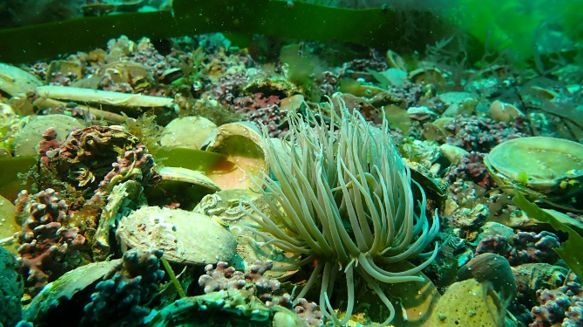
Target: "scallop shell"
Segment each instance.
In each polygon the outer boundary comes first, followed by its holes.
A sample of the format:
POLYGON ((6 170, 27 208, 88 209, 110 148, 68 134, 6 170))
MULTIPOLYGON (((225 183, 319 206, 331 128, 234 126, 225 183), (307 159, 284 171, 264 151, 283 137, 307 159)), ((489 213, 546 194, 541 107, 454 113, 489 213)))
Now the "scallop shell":
POLYGON ((527 192, 532 190, 531 195, 547 197, 561 196, 582 190, 583 170, 583 145, 569 140, 557 138, 536 136, 538 137, 527 137, 510 140, 502 143, 497 146, 485 157, 484 162, 489 171, 499 184, 514 187, 527 192))
POLYGON ((220 261, 231 261, 234 256, 237 243, 234 236, 222 226, 205 215, 184 210, 154 207, 143 207, 121 219, 117 232, 117 237, 123 248, 136 248, 144 250, 159 249, 164 252, 164 258, 175 263, 184 264, 203 265, 220 261))

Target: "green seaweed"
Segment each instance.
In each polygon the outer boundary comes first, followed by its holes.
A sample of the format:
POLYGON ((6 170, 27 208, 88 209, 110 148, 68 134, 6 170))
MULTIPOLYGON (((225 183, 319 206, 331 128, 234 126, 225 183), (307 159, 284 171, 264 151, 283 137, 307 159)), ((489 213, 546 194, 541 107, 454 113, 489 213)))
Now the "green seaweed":
POLYGON ((172 12, 165 11, 145 13, 131 13, 108 16, 80 18, 57 22, 0 30, 0 61, 11 62, 26 62, 54 56, 61 53, 87 50, 104 45, 109 39, 124 34, 130 38, 137 38, 147 36, 154 39, 214 32, 226 32, 247 35, 258 33, 283 38, 347 42, 376 47, 407 47, 420 49, 444 36, 451 30, 450 26, 429 12, 418 12, 410 13, 405 21, 397 11, 381 8, 357 10, 342 8, 335 8, 303 3, 296 3, 290 7, 283 1, 258 0, 254 1, 226 0, 174 0, 172 12), (414 40, 408 40, 402 37, 403 33, 413 28, 417 32, 414 40), (62 35, 67 35, 67 41, 63 40, 62 35))
POLYGON ((214 152, 198 150, 187 148, 178 148, 160 147, 153 153, 156 163, 164 166, 179 167, 206 172, 211 170, 222 163, 226 161, 226 156, 214 152))
POLYGON ((534 203, 529 201, 523 196, 519 194, 515 194, 513 198, 513 203, 526 212, 528 216, 550 224, 555 229, 568 234, 568 238, 560 247, 555 249, 558 255, 565 261, 568 266, 579 278, 583 278, 583 252, 580 251, 583 249, 583 237, 572 228, 540 208, 534 203))

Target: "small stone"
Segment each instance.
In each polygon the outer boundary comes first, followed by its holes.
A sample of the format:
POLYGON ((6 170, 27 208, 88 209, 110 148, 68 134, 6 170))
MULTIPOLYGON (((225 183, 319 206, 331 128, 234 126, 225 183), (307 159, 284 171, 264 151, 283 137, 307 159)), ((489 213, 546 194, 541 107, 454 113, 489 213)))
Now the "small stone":
POLYGON ((439 148, 440 152, 449 162, 453 164, 457 164, 461 162, 461 160, 464 156, 469 155, 469 152, 462 148, 457 146, 446 143, 442 144, 439 148))
POLYGON ((407 113, 411 119, 422 121, 430 119, 437 117, 437 114, 427 107, 425 106, 421 106, 419 107, 411 107, 407 109, 407 113))
POLYGON ((515 120, 520 117, 524 117, 525 115, 518 108, 511 104, 505 103, 496 99, 490 106, 488 114, 493 119, 499 121, 510 122, 515 120))

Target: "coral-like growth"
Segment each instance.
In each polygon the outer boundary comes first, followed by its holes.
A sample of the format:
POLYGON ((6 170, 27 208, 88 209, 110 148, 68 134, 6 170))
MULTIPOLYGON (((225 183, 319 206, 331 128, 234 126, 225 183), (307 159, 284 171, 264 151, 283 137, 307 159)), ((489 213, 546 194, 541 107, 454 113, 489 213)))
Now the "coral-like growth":
POLYGON ((473 116, 467 117, 457 118, 447 125, 445 129, 454 134, 448 138, 447 142, 463 148, 469 151, 475 151, 485 153, 489 152, 494 146, 507 140, 525 136, 521 131, 523 127, 522 121, 518 120, 512 124, 504 122, 498 122, 492 119, 484 117, 473 116))
POLYGON ((19 195, 17 202, 23 229, 17 236, 20 246, 18 250, 22 263, 22 272, 25 278, 25 283, 28 294, 35 294, 45 285, 70 270, 88 262, 88 258, 85 253, 87 246, 85 237, 79 233, 79 228, 69 225, 70 220, 67 205, 54 190, 49 188, 30 197, 27 191, 22 191, 19 195))
POLYGON ((104 326, 122 326, 137 325, 151 310, 146 306, 159 289, 160 284, 166 274, 160 268, 161 251, 143 251, 132 249, 124 254, 123 261, 95 286, 95 291, 91 296, 91 301, 84 308, 84 314, 81 325, 104 326))
POLYGON ((547 231, 543 231, 537 234, 533 232, 519 232, 508 238, 500 235, 493 235, 487 236, 481 240, 476 249, 476 254, 487 253, 496 253, 506 257, 513 266, 525 263, 541 262, 548 263, 553 263, 559 258, 554 250, 560 246, 559 238, 554 234, 547 231))
MULTIPOLYGON (((85 198, 89 198, 96 193, 105 196, 115 184, 131 178, 139 180, 144 184, 152 182, 156 176, 153 170, 154 163, 152 158, 143 145, 139 143, 137 138, 118 127, 91 126, 87 128, 73 131, 63 143, 56 149, 52 148, 51 134, 46 134, 46 146, 41 148, 41 150, 50 145, 52 150, 45 151, 45 155, 41 157, 41 174, 50 174, 54 171, 57 175, 55 177, 65 182, 69 188, 81 191, 85 194, 85 198)), ((41 188, 57 186, 52 185, 40 185, 41 188)))
POLYGON ((212 264, 205 267, 206 274, 199 277, 199 285, 204 288, 205 293, 231 289, 244 289, 249 290, 260 299, 269 306, 275 304, 291 307, 290 295, 286 293, 281 289, 279 281, 263 276, 266 271, 272 268, 273 264, 270 262, 265 263, 257 262, 249 267, 245 272, 237 271, 234 267, 228 266, 227 262, 219 262, 214 269, 212 264))
POLYGON ((238 97, 234 99, 235 110, 245 115, 247 119, 267 127, 269 135, 273 138, 278 136, 287 129, 284 124, 286 113, 280 109, 279 105, 281 99, 276 95, 267 96, 262 93, 256 93, 253 97, 247 96, 238 97))
POLYGON ((291 300, 291 296, 281 288, 281 283, 277 280, 264 276, 264 273, 272 268, 273 264, 270 262, 265 263, 257 262, 249 266, 245 272, 239 271, 225 262, 218 262, 214 268, 210 263, 205 268, 206 273, 199 277, 199 285, 204 288, 204 292, 207 293, 233 289, 249 291, 269 307, 276 305, 293 308, 300 318, 307 323, 308 326, 320 326, 322 322, 322 314, 318 309, 318 305, 303 298, 297 298, 295 306, 291 300))
POLYGON ((323 320, 323 316, 316 303, 310 302, 303 298, 297 300, 297 305, 295 305, 294 310, 301 319, 306 322, 308 326, 322 326, 323 320))
POLYGON ((449 171, 446 176, 449 181, 453 182, 461 179, 465 180, 469 180, 486 189, 490 189, 495 184, 488 171, 483 161, 485 155, 478 152, 472 152, 464 156, 463 156, 459 164, 458 164, 449 171))
POLYGON ((581 326, 583 321, 583 288, 574 274, 570 274, 564 286, 552 290, 544 289, 537 291, 537 297, 540 305, 532 308, 531 312, 535 320, 528 326, 533 327, 559 326, 568 327, 574 327, 581 326))
POLYGON ((59 143, 57 139, 57 131, 53 128, 49 128, 43 133, 41 142, 39 144, 39 150, 40 160, 43 165, 47 166, 53 154, 55 149, 59 147, 59 143))

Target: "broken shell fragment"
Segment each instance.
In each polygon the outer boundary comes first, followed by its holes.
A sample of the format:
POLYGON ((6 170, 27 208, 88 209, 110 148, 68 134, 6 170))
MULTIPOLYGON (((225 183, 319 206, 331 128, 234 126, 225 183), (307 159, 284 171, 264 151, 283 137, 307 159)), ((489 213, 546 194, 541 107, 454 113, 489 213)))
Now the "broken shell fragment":
POLYGON ((215 192, 220 190, 220 187, 209 178, 201 172, 184 168, 178 167, 163 167, 159 169, 158 173, 160 176, 163 183, 164 181, 171 182, 177 182, 195 185, 208 189, 209 193, 215 192))
POLYGON ((202 172, 180 167, 161 167, 158 172, 160 179, 155 188, 149 192, 148 200, 155 200, 157 205, 166 204, 180 204, 180 207, 186 210, 193 208, 205 195, 215 193, 221 188, 202 172))
POLYGON ((215 263, 219 261, 231 261, 235 254, 236 242, 235 237, 219 224, 207 216, 185 210, 154 207, 142 207, 121 219, 116 235, 123 249, 136 248, 145 250, 154 249, 159 249, 164 252, 163 256, 169 261, 181 264, 203 265, 215 263))
POLYGON ((108 273, 122 261, 122 259, 115 259, 115 260, 91 263, 77 268, 66 273, 54 281, 46 285, 38 295, 36 295, 24 313, 23 318, 28 321, 38 321, 40 317, 47 314, 50 310, 54 310, 54 307, 65 301, 70 300, 77 294, 85 290, 108 273))

